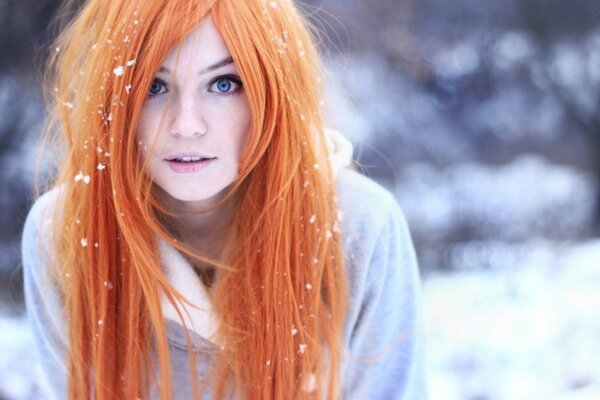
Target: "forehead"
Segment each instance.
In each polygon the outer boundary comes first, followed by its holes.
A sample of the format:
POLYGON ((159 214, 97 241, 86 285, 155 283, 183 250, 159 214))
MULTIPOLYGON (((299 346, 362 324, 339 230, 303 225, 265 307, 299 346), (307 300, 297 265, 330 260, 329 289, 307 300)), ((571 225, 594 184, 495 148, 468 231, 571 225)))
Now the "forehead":
POLYGON ((216 28, 211 18, 206 18, 187 35, 182 42, 175 46, 168 54, 163 64, 166 67, 173 66, 181 64, 199 67, 208 65, 216 61, 221 60, 230 56, 230 52, 226 44, 221 35, 216 28))

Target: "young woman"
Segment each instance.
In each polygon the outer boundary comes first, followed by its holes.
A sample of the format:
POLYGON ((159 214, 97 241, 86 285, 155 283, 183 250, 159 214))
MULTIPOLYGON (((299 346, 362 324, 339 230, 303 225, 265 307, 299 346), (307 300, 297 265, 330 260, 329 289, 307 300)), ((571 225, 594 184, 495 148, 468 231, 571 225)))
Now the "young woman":
POLYGON ((26 300, 46 389, 54 398, 134 399, 138 398, 349 399, 424 399, 417 265, 406 224, 392 196, 370 180, 348 169, 352 149, 340 135, 323 128, 319 57, 304 21, 290 0, 88 0, 58 39, 50 66, 50 114, 48 132, 56 132, 63 150, 52 189, 38 199, 27 218, 22 242, 26 300))

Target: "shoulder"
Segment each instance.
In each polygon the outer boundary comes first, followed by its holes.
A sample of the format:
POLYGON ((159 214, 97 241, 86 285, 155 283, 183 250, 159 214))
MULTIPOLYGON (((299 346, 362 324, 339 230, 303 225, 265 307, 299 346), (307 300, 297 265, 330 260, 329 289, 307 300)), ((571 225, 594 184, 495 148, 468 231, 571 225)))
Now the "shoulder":
POLYGON ((372 201, 381 201, 388 202, 393 201, 393 197, 390 192, 370 178, 354 170, 347 168, 339 172, 338 181, 338 190, 340 195, 345 199, 349 201, 353 201, 357 205, 361 203, 363 204, 372 201))
POLYGON ((353 295, 360 297, 368 292, 368 286, 379 286, 391 283, 390 279, 407 282, 411 282, 416 278, 417 262, 409 229, 404 215, 392 194, 380 185, 367 177, 355 171, 345 170, 338 177, 339 209, 342 213, 341 220, 341 232, 347 270, 353 295))
POLYGON ((39 255, 40 250, 39 246, 46 244, 49 234, 52 219, 55 217, 57 205, 59 203, 61 190, 57 187, 41 195, 33 204, 27 215, 23 229, 22 244, 23 257, 28 259, 30 255, 39 255))
POLYGON ((343 369, 344 398, 400 398, 426 399, 422 355, 422 334, 420 303, 420 279, 416 256, 406 221, 392 194, 374 181, 356 172, 350 170, 341 172, 338 178, 339 206, 343 213, 341 226, 349 288, 349 305, 345 327, 344 344, 349 350, 343 369))
POLYGON ((66 398, 67 355, 68 339, 67 324, 63 314, 63 301, 57 284, 52 278, 50 266, 50 234, 52 223, 60 196, 61 190, 53 189, 37 199, 28 213, 23 231, 22 246, 23 288, 29 324, 31 328, 40 372, 39 378, 40 390, 50 398, 66 398))
POLYGON ((46 192, 36 199, 31 208, 28 214, 27 220, 35 220, 40 218, 46 215, 50 215, 54 212, 60 196, 61 192, 62 192, 60 188, 54 188, 46 192))
POLYGON ((338 186, 339 208, 342 213, 342 231, 346 237, 355 235, 366 236, 380 234, 387 224, 392 220, 402 225, 406 225, 404 217, 393 195, 386 189, 371 179, 353 170, 345 169, 338 175, 338 186))

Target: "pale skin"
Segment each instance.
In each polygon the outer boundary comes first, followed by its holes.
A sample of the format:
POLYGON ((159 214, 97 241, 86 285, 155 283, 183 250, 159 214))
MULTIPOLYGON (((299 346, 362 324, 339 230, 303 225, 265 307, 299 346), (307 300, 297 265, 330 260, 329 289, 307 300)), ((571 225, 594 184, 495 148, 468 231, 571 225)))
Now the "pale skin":
POLYGON ((225 43, 209 17, 195 28, 180 44, 173 48, 164 61, 149 91, 137 129, 136 137, 148 172, 159 191, 159 196, 164 205, 179 216, 171 224, 177 239, 194 250, 213 259, 221 259, 221 247, 214 244, 221 242, 231 219, 234 199, 230 198, 217 207, 238 175, 238 165, 250 130, 251 114, 249 105, 237 68, 225 43), (189 160, 191 156, 202 159, 197 162, 189 160))

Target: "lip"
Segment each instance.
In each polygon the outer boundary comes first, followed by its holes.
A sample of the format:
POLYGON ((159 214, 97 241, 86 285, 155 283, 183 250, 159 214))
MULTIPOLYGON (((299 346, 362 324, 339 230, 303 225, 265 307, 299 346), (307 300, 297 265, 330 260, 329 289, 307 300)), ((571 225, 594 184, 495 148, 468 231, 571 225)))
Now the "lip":
POLYGON ((196 152, 177 152, 179 153, 174 153, 166 157, 164 160, 172 170, 176 173, 184 174, 195 173, 201 171, 209 166, 213 163, 218 159, 217 157, 204 155, 196 152), (198 161, 186 162, 176 161, 177 158, 181 158, 184 157, 198 157, 202 159, 198 161))
POLYGON ((197 157, 209 159, 213 158, 217 158, 215 156, 204 154, 198 152, 190 151, 183 151, 179 152, 173 153, 167 156, 164 160, 167 161, 171 161, 177 158, 186 157, 197 157))

